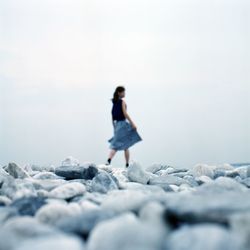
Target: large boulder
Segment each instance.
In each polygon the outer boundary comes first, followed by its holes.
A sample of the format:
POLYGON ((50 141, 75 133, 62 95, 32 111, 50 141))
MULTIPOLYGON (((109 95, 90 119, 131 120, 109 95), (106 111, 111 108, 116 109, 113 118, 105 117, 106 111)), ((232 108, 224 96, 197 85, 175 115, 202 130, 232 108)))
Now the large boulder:
POLYGON ((150 179, 149 184, 152 185, 161 185, 165 184, 170 185, 175 185, 180 186, 182 184, 186 184, 187 182, 187 181, 180 177, 179 177, 172 175, 161 175, 163 176, 158 176, 150 179))
POLYGON ((56 175, 64 177, 66 180, 79 179, 93 179, 96 175, 98 172, 98 170, 95 164, 91 163, 86 163, 85 165, 81 166, 61 166, 57 168, 56 169, 55 171, 56 175))
POLYGON ((128 168, 128 172, 127 172, 129 180, 132 181, 144 184, 147 184, 149 182, 150 178, 151 175, 143 169, 141 165, 137 162, 136 163, 135 161, 131 163, 128 168))

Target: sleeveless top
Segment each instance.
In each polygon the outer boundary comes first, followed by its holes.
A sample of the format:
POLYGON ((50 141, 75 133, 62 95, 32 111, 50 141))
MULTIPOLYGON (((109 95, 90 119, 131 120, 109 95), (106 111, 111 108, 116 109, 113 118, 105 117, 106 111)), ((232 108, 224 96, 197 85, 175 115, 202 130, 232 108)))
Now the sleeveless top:
POLYGON ((113 120, 118 120, 116 121, 124 120, 126 119, 123 113, 122 108, 122 99, 117 100, 119 101, 113 102, 112 112, 111 110, 113 120))

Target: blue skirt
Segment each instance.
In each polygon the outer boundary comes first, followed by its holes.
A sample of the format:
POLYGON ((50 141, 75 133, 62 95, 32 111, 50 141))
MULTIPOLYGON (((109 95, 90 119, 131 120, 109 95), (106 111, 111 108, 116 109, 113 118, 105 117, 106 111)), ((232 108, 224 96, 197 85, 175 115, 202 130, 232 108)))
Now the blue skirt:
POLYGON ((123 150, 127 149, 136 143, 140 141, 142 141, 142 139, 138 133, 137 130, 133 129, 130 123, 126 120, 121 120, 123 121, 115 121, 114 130, 114 136, 107 141, 110 143, 110 149, 119 150, 123 150))

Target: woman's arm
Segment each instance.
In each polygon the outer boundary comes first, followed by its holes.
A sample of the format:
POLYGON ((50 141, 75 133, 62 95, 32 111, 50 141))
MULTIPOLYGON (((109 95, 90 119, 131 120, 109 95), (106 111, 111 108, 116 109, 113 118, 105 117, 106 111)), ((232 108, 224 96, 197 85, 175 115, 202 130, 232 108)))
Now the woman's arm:
POLYGON ((136 125, 135 125, 130 117, 127 112, 126 108, 126 104, 124 100, 122 100, 122 110, 124 115, 129 121, 133 128, 136 129, 136 125))

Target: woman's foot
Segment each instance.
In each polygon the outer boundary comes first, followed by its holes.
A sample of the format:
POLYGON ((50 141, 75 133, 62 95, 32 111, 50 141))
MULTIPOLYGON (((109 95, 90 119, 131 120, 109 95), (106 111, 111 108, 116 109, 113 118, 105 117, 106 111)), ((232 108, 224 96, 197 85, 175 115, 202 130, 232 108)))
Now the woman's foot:
POLYGON ((128 168, 129 167, 129 163, 126 163, 125 167, 128 168))
POLYGON ((105 164, 106 165, 110 165, 111 161, 111 160, 112 159, 108 158, 105 164))

